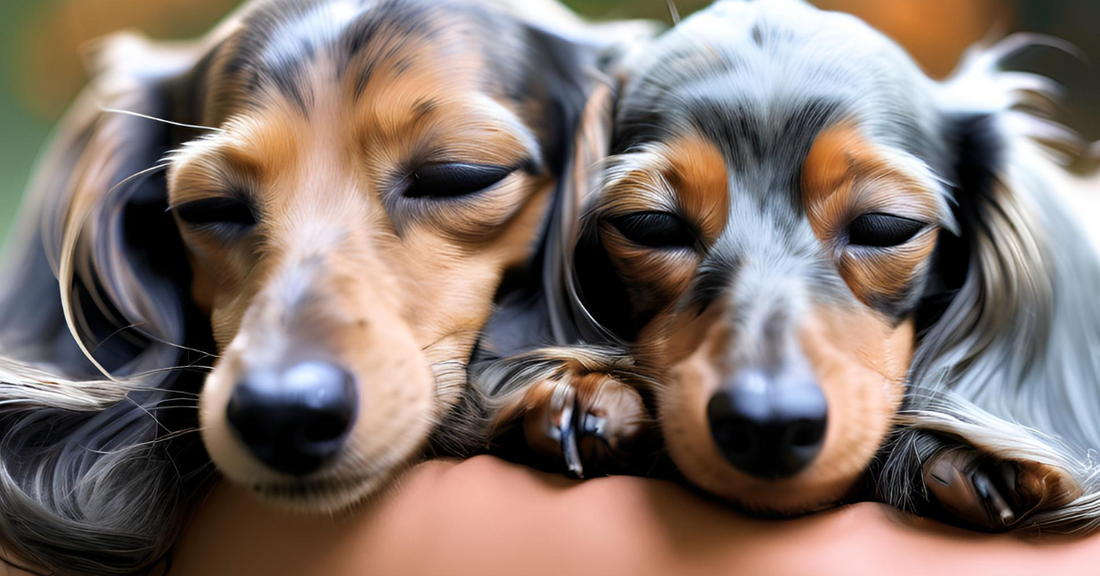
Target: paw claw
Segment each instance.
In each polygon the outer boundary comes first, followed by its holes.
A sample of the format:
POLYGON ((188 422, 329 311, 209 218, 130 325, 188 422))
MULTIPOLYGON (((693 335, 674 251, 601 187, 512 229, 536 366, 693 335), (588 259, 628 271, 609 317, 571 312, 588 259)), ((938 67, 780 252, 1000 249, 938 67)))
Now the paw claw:
POLYGON ((633 389, 609 376, 602 374, 585 374, 577 376, 571 375, 545 383, 546 388, 536 395, 524 418, 524 428, 529 446, 537 452, 562 462, 568 475, 581 478, 619 464, 626 459, 629 445, 640 435, 645 412, 640 396, 633 389))
POLYGON ((574 406, 567 405, 562 408, 560 421, 557 430, 563 459, 565 463, 567 474, 580 479, 584 479, 584 471, 574 425, 574 406))
POLYGON ((996 460, 974 449, 962 448, 942 452, 925 464, 925 484, 945 520, 994 531, 1003 531, 1011 528, 1039 508, 1056 506, 1071 500, 1075 493, 1066 487, 1075 485, 1070 477, 1063 478, 1058 471, 1038 463, 996 460))
POLYGON ((1015 520, 1017 516, 987 475, 980 469, 975 471, 972 480, 976 490, 989 514, 989 518, 993 520, 992 524, 996 527, 1009 527, 1015 520))
POLYGON ((590 414, 586 414, 583 419, 581 430, 584 435, 597 438, 606 443, 607 423, 607 419, 590 414))

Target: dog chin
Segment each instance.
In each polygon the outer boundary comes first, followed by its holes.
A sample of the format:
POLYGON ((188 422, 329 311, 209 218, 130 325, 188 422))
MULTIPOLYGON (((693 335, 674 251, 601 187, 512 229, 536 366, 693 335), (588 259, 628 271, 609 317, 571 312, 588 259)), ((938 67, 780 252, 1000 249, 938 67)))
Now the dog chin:
POLYGON ((265 503, 294 513, 311 514, 321 513, 328 514, 341 512, 349 509, 384 489, 403 467, 396 467, 383 472, 362 476, 337 476, 265 483, 254 483, 250 485, 251 490, 265 503))
POLYGON ((817 499, 794 501, 784 498, 771 499, 766 496, 760 496, 753 500, 746 500, 735 498, 729 501, 736 508, 750 515, 765 518, 791 518, 814 513, 837 506, 836 500, 830 497, 825 497, 817 499))
POLYGON ((834 478, 822 477, 811 469, 800 475, 789 478, 772 480, 752 478, 722 464, 712 464, 706 474, 692 474, 685 469, 685 476, 708 491, 731 504, 737 509, 755 516, 768 517, 795 517, 819 511, 836 506, 837 502, 850 494, 859 477, 834 478))

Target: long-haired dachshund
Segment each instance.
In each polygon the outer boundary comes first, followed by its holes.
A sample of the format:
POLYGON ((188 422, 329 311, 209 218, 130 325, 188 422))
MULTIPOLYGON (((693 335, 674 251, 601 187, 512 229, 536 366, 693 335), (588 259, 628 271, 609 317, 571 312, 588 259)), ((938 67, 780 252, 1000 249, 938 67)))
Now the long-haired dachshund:
POLYGON ((373 492, 421 455, 485 444, 476 395, 466 394, 466 365, 496 302, 515 291, 538 292, 543 263, 560 246, 562 211, 570 207, 575 131, 600 79, 593 73, 610 30, 596 34, 554 3, 415 0, 259 0, 249 3, 202 41, 192 44, 154 43, 132 35, 117 36, 100 47, 95 81, 63 123, 35 181, 0 289, 0 538, 29 560, 66 573, 127 574, 155 563, 170 545, 187 502, 212 468, 269 500, 299 510, 337 510, 373 492))
POLYGON ((550 425, 533 428, 533 445, 563 457, 573 471, 612 452, 645 425, 642 397, 650 395, 668 454, 688 481, 749 511, 790 516, 863 495, 956 523, 994 530, 1036 527, 1048 530, 1092 529, 1100 523, 1100 475, 1093 460, 1100 445, 1100 255, 1058 189, 1058 168, 1042 152, 1074 153, 1073 134, 1041 117, 1053 100, 1050 81, 1036 76, 999 71, 1001 61, 1029 44, 1018 37, 973 55, 949 82, 931 81, 899 47, 852 16, 822 12, 797 0, 720 1, 669 31, 626 66, 605 175, 578 232, 571 312, 587 342, 625 343, 636 360, 581 345, 568 360, 556 351, 526 356, 513 370, 531 391, 561 385, 563 370, 573 380, 602 381, 604 399, 560 402, 529 392, 529 422, 550 411, 550 425), (620 369, 646 375, 638 394, 625 385, 620 369), (603 452, 578 450, 576 438, 596 438, 603 452))

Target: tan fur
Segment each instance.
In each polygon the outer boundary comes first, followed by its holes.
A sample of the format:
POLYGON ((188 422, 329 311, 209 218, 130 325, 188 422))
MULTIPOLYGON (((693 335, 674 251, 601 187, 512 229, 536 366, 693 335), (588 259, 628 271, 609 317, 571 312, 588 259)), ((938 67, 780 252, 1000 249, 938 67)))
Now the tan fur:
POLYGON ((230 432, 223 414, 234 385, 250 369, 297 354, 322 354, 353 372, 360 391, 359 416, 344 455, 318 480, 315 500, 290 506, 339 508, 375 489, 422 447, 431 426, 458 399, 465 373, 461 368, 491 310, 492 297, 504 270, 528 257, 553 188, 549 178, 517 172, 490 191, 468 202, 427 206, 402 216, 401 231, 394 228, 381 203, 397 184, 388 177, 410 164, 441 160, 513 166, 538 155, 537 143, 513 110, 477 91, 488 62, 419 44, 406 54, 415 64, 397 79, 383 66, 358 100, 352 98, 351 80, 335 84, 323 63, 313 66, 315 106, 307 118, 286 104, 227 121, 224 131, 187 147, 175 160, 170 175, 170 202, 174 205, 225 193, 231 187, 248 190, 260 213, 256 242, 224 243, 180 222, 195 270, 192 296, 209 310, 221 358, 206 384, 200 408, 205 442, 220 470, 236 481, 276 495, 284 479, 257 462, 230 432))
POLYGON ((709 140, 697 135, 690 134, 679 137, 667 144, 662 152, 669 165, 663 172, 663 176, 675 193, 679 203, 686 214, 699 229, 705 240, 712 240, 720 234, 726 223, 729 206, 727 168, 721 153, 709 140))
POLYGON ((904 246, 870 252, 846 249, 838 243, 838 235, 853 218, 866 212, 883 211, 927 222, 939 222, 943 217, 942 200, 928 180, 897 160, 900 153, 881 149, 870 143, 853 123, 843 122, 823 131, 815 141, 803 165, 803 199, 811 225, 819 239, 838 254, 838 268, 854 294, 866 304, 876 297, 892 297, 902 292, 918 276, 936 244, 938 230, 930 227, 904 246))

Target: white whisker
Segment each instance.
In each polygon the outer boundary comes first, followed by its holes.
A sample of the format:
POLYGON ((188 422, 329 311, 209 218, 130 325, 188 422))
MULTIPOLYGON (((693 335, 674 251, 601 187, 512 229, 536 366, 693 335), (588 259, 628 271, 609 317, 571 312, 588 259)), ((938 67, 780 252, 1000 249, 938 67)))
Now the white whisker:
POLYGON ((681 19, 676 6, 674 0, 667 0, 668 9, 669 9, 670 18, 674 26, 679 24, 681 19))
MULTIPOLYGON (((76 266, 74 260, 76 255, 77 241, 87 221, 96 210, 87 210, 81 219, 66 235, 68 239, 63 248, 60 265, 61 301, 63 316, 67 326, 80 350, 94 367, 109 380, 116 381, 111 373, 95 359, 87 344, 80 336, 72 306, 73 279, 76 266)), ((97 205, 112 194, 116 189, 134 180, 167 168, 169 163, 163 161, 159 161, 151 167, 140 171, 125 178, 113 186, 97 201, 97 205)))
POLYGON ((180 127, 210 131, 220 133, 225 131, 219 128, 206 126, 190 124, 172 121, 136 112, 112 108, 100 108, 103 113, 114 113, 160 122, 166 124, 180 127))

